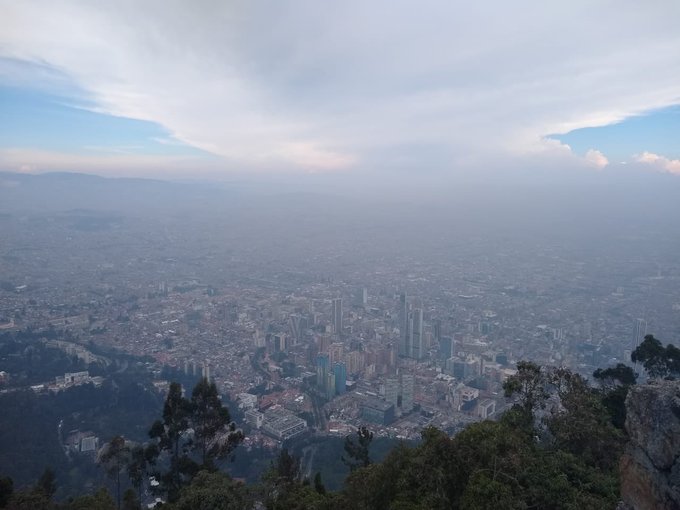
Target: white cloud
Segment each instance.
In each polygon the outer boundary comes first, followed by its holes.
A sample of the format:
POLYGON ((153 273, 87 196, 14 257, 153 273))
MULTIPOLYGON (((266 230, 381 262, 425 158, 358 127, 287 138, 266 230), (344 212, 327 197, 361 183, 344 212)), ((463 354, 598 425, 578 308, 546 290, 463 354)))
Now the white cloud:
MULTIPOLYGON (((582 1, 537 3, 530 0, 466 2, 426 1, 417 4, 392 0, 328 2, 241 2, 124 1, 112 3, 55 0, 50 2, 1 0, 0 57, 55 69, 92 95, 98 109, 111 114, 153 121, 165 127, 173 138, 223 157, 223 168, 330 170, 373 167, 399 153, 400 164, 418 167, 424 146, 432 149, 428 164, 448 169, 459 162, 493 158, 501 161, 536 152, 548 134, 615 122, 631 115, 680 101, 680 32, 675 21, 680 18, 680 2, 650 2, 642 9, 632 0, 614 3, 582 1)), ((589 165, 601 166, 607 158, 594 151, 585 157, 589 165)))
POLYGON ((680 159, 672 159, 653 153, 645 151, 644 153, 638 154, 633 157, 635 161, 652 166, 662 171, 674 174, 680 175, 680 159))
POLYGON ((588 163, 590 165, 596 168, 601 169, 605 167, 609 164, 609 160, 601 151, 593 149, 589 149, 585 155, 585 159, 588 163))

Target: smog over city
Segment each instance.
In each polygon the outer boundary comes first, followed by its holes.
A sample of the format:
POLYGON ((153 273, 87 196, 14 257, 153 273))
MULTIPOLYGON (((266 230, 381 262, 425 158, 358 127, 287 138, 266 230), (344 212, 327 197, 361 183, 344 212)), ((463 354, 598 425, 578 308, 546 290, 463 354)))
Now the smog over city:
POLYGON ((0 0, 0 416, 0 509, 287 509, 680 508, 680 411, 680 190, 680 3, 670 0, 647 2, 357 2, 48 2, 0 0))

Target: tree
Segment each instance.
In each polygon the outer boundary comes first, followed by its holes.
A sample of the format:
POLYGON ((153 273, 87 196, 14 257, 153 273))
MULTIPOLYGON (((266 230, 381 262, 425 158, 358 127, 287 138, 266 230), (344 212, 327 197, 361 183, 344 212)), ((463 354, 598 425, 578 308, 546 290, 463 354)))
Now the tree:
POLYGON ((461 501, 461 507, 471 510, 518 510, 526 508, 526 506, 521 499, 517 498, 513 493, 511 481, 501 479, 491 478, 484 472, 477 472, 472 476, 468 482, 461 501))
POLYGON ((287 448, 283 448, 277 458, 274 468, 278 479, 285 483, 290 484, 300 480, 301 474, 301 462, 299 457, 290 454, 287 448))
POLYGON ((64 507, 64 510, 112 510, 115 508, 115 504, 107 490, 102 488, 90 495, 81 496, 73 500, 64 507))
POLYGON ((288 499, 291 493, 294 492, 296 485, 300 485, 301 479, 301 463, 300 458, 294 455, 290 454, 287 448, 282 448, 276 460, 272 462, 271 467, 263 477, 264 501, 266 509, 287 509, 288 505, 285 503, 288 499))
POLYGON ((54 471, 50 468, 46 468, 39 479, 37 483, 36 489, 42 492, 47 498, 51 500, 56 492, 57 488, 56 483, 56 477, 54 471))
POLYGON ((327 495, 319 474, 315 478, 313 488, 308 479, 302 477, 300 458, 289 453, 288 449, 283 448, 269 470, 263 478, 262 495, 262 500, 267 510, 328 510, 334 508, 331 504, 333 498, 327 495))
POLYGON ((200 471, 191 483, 182 491, 178 501, 171 506, 172 509, 181 510, 248 510, 252 508, 253 502, 247 489, 243 484, 235 482, 226 474, 216 472, 200 471))
POLYGON ((23 490, 18 492, 13 493, 6 507, 9 510, 54 510, 54 505, 42 492, 33 490, 23 490))
POLYGON ((146 447, 140 445, 136 445, 131 448, 126 467, 127 473, 131 483, 137 492, 137 498, 141 500, 143 487, 150 465, 153 464, 157 455, 157 446, 153 444, 146 447))
POLYGON ((551 370, 550 379, 557 389, 560 404, 553 406, 545 421, 555 446, 559 449, 576 455, 589 465, 609 470, 617 465, 622 446, 622 437, 619 431, 613 427, 611 417, 598 395, 587 383, 583 377, 564 368, 551 370))
POLYGON ((134 489, 130 488, 126 490, 123 496, 123 505, 122 510, 141 510, 141 504, 134 489))
POLYGON ((320 472, 316 472, 314 479, 314 489, 320 494, 324 495, 326 494, 326 490, 325 485, 324 485, 322 480, 321 473, 320 472))
POLYGON ((170 466, 167 472, 159 475, 162 488, 167 494, 170 502, 177 500, 182 486, 188 484, 201 469, 215 470, 215 460, 228 456, 243 439, 242 431, 237 431, 228 411, 222 404, 215 385, 204 378, 194 387, 190 401, 183 397, 181 385, 175 382, 171 383, 164 407, 163 420, 155 421, 149 433, 151 438, 157 439, 157 450, 149 458, 154 462, 159 455, 164 453, 170 457, 170 466))
POLYGON ((619 385, 626 386, 636 385, 637 375, 631 367, 622 363, 618 363, 615 367, 610 367, 605 369, 599 368, 593 373, 593 377, 600 382, 600 384, 608 388, 619 385))
POLYGON ((9 477, 0 478, 0 508, 5 508, 11 497, 14 491, 14 487, 13 480, 9 477))
POLYGON ((660 341, 650 334, 645 336, 643 342, 631 353, 631 358, 633 362, 641 362, 651 378, 675 378, 680 377, 680 350, 673 345, 669 344, 664 348, 660 341))
POLYGON ((210 470, 215 469, 214 460, 227 456, 243 439, 243 435, 240 431, 236 431, 235 424, 231 422, 229 411, 222 403, 215 384, 209 382, 206 378, 202 378, 193 389, 191 400, 191 421, 194 431, 194 448, 200 455, 202 468, 210 470))
POLYGON ((348 435, 345 439, 344 448, 346 456, 343 455, 342 460, 352 471, 361 467, 365 467, 369 466, 371 462, 369 449, 373 438, 373 433, 367 427, 363 426, 357 430, 356 435, 348 435))
POLYGON ((121 485, 120 474, 127 465, 129 460, 130 453, 130 449, 125 440, 122 436, 115 436, 102 450, 99 461, 104 467, 108 476, 112 478, 116 484, 116 495, 117 509, 121 510, 121 485))
POLYGON ((182 396, 182 389, 180 383, 172 382, 164 405, 162 421, 158 420, 153 424, 149 432, 150 437, 157 440, 157 447, 156 454, 160 455, 163 451, 170 456, 170 466, 168 472, 159 475, 161 487, 167 494, 170 501, 176 500, 180 489, 190 472, 198 471, 188 456, 190 444, 187 435, 190 425, 190 419, 191 403, 182 396))
POLYGON ((523 412, 525 420, 531 425, 533 422, 533 412, 544 406, 545 402, 549 395, 546 389, 547 381, 545 375, 540 366, 532 362, 526 361, 521 361, 517 363, 517 373, 511 376, 503 383, 503 387, 506 397, 514 397, 517 401, 516 405, 523 412))
POLYGON ((620 363, 615 366, 604 369, 599 368, 593 373, 593 377, 600 383, 600 394, 602 403, 606 408, 611 416, 611 420, 614 426, 620 429, 624 428, 626 414, 625 401, 629 391, 630 387, 636 384, 637 375, 632 368, 624 364, 620 363))

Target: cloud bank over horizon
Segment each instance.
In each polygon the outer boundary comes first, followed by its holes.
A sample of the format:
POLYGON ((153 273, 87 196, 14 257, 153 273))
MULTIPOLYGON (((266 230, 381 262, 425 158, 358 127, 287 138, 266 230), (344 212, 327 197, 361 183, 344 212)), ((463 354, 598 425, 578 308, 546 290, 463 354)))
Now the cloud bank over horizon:
MULTIPOLYGON (((423 171, 445 174, 498 166, 555 165, 602 169, 611 163, 606 152, 596 145, 579 154, 550 136, 585 128, 611 125, 647 112, 680 104, 680 3, 674 1, 636 2, 480 2, 475 4, 432 1, 417 3, 384 0, 373 2, 233 2, 127 1, 99 5, 84 1, 18 2, 0 1, 5 18, 0 27, 0 82, 16 87, 36 87, 64 95, 73 94, 73 103, 101 114, 153 122, 168 134, 154 138, 161 144, 185 144, 213 156, 149 154, 97 154, 87 150, 59 150, 25 144, 0 147, 0 165, 28 171, 60 168, 146 175, 215 175, 232 172, 408 172, 423 171)), ((629 151, 630 163, 676 173, 676 159, 661 153, 652 163, 644 147, 629 151)))

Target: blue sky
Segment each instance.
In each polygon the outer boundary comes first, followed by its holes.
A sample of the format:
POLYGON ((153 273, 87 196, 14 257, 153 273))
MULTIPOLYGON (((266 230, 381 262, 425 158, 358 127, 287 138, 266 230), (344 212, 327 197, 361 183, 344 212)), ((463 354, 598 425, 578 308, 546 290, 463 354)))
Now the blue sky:
POLYGON ((584 154, 592 148, 601 151, 612 161, 628 161, 632 155, 647 152, 662 154, 670 159, 680 159, 680 106, 675 106, 630 117, 620 122, 606 126, 578 129, 563 135, 553 135, 552 137, 569 145, 577 154, 584 154))
POLYGON ((376 182, 416 175, 451 180, 471 173, 504 176, 512 169, 598 170, 624 162, 640 170, 680 174, 680 146, 677 139, 680 98, 680 2, 672 0, 641 4, 633 0, 619 2, 503 0, 458 3, 442 0, 425 0, 417 4, 391 0, 324 2, 182 2, 121 0, 111 5, 75 0, 53 2, 0 0, 0 8, 9 23, 0 23, 0 169, 31 172, 67 170, 113 175, 228 177, 236 173, 295 175, 328 173, 372 178, 376 182))
POLYGON ((201 155, 205 152, 171 138, 166 129, 152 122, 114 116, 92 111, 96 106, 82 91, 72 90, 72 94, 67 97, 53 95, 45 91, 26 87, 20 88, 0 85, 0 110, 2 114, 0 125, 0 148, 28 148, 37 147, 43 150, 82 153, 117 153, 159 155, 201 155))

